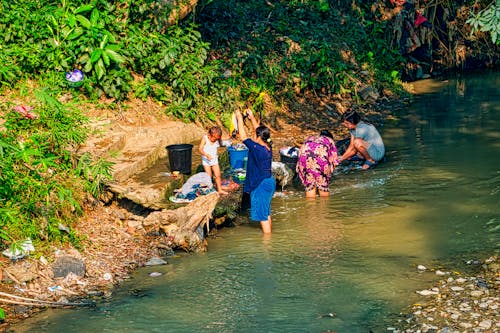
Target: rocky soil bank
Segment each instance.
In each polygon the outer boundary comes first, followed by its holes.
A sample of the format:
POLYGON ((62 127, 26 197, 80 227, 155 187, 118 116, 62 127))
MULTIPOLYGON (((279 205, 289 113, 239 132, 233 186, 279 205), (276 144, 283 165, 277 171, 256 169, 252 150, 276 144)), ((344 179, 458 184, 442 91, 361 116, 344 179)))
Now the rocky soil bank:
MULTIPOLYGON (((389 331, 404 333, 431 332, 448 333, 471 332, 500 332, 500 316, 499 312, 500 300, 500 267, 496 257, 490 257, 483 262, 472 260, 468 262, 475 274, 459 273, 455 271, 447 272, 436 269, 435 273, 443 277, 442 281, 428 289, 415 291, 421 296, 421 300, 415 304, 399 319, 394 327, 388 327, 389 331)), ((419 267, 422 271, 426 271, 426 267, 419 267)))

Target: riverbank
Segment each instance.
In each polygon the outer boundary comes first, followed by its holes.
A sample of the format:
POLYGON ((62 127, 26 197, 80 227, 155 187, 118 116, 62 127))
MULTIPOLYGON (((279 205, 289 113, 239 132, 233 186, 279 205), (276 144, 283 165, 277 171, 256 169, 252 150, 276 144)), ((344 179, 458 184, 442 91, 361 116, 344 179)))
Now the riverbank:
MULTIPOLYGON (((466 262, 466 272, 458 272, 455 267, 450 271, 434 270, 435 274, 443 277, 440 281, 427 289, 415 291, 422 299, 400 315, 394 326, 388 327, 388 331, 409 333, 424 332, 498 332, 500 328, 500 317, 499 313, 500 301, 500 266, 497 261, 497 257, 493 256, 482 261, 476 260, 470 260, 466 262)), ((428 271, 426 267, 419 266, 419 274, 423 274, 428 271)))
MULTIPOLYGON (((88 241, 83 249, 77 251, 73 249, 50 249, 54 254, 54 258, 49 258, 47 265, 41 258, 29 260, 33 267, 39 267, 40 276, 31 281, 18 283, 10 282, 11 291, 23 297, 31 297, 60 302, 85 299, 97 300, 112 296, 113 290, 137 268, 145 265, 148 260, 154 257, 161 257, 167 260, 169 255, 176 255, 168 250, 168 239, 155 234, 149 234, 137 226, 148 213, 118 200, 107 204, 96 202, 94 207, 88 207, 86 216, 78 226, 78 231, 83 234, 88 234, 88 241), (71 276, 65 279, 51 279, 51 266, 57 257, 70 256, 81 259, 85 263, 88 274, 81 278, 71 276)), ((336 139, 345 137, 345 130, 338 122, 341 109, 353 105, 332 103, 322 107, 309 107, 308 119, 303 119, 297 123, 284 121, 281 117, 277 120, 272 132, 276 148, 293 143, 298 143, 308 135, 324 127, 332 128, 336 139), (315 124, 304 129, 304 122, 309 122, 315 124), (329 123, 325 124, 325 118, 329 123)), ((372 104, 361 109, 362 114, 370 121, 382 126, 388 117, 397 117, 398 108, 403 107, 404 103, 400 101, 393 101, 393 107, 383 99, 379 103, 372 104)), ((14 312, 18 320, 29 316, 35 308, 25 305, 15 306, 14 312)), ((492 315, 488 313, 483 318, 492 315)), ((289 117, 294 116, 288 112, 289 117)), ((414 325, 411 329, 416 329, 414 325)))
MULTIPOLYGON (((127 200, 122 200, 109 193, 103 196, 104 201, 92 201, 86 208, 84 215, 74 227, 74 231, 84 239, 79 249, 73 248, 68 245, 36 250, 37 255, 12 262, 5 257, 1 258, 3 271, 1 291, 15 297, 4 297, 3 307, 6 313, 5 323, 0 326, 2 330, 8 330, 10 326, 48 306, 62 307, 69 302, 92 302, 112 295, 114 289, 136 269, 145 266, 151 258, 160 258, 168 260, 168 256, 175 255, 171 240, 164 233, 150 232, 143 228, 143 221, 153 210, 138 205, 127 200), (54 274, 57 270, 67 272, 77 269, 76 274, 54 274)), ((340 123, 340 117, 344 110, 354 105, 352 101, 328 100, 323 97, 315 99, 299 101, 289 109, 278 110, 272 119, 264 119, 265 123, 271 124, 274 143, 274 159, 279 161, 279 147, 299 145, 308 135, 316 133, 323 128, 328 128, 334 133, 336 140, 347 137, 347 131, 340 123)), ((100 110, 87 109, 86 115, 100 122, 108 121, 114 124, 140 128, 147 124, 152 132, 155 127, 161 128, 163 122, 170 121, 163 113, 160 107, 152 103, 144 104, 136 100, 131 102, 133 112, 117 113, 110 110, 104 113, 100 110)), ((382 126, 386 118, 396 113, 406 103, 383 95, 378 101, 374 100, 359 109, 362 114, 372 122, 382 126)), ((96 154, 101 145, 95 143, 94 147, 96 154)), ((151 150, 155 149, 155 141, 151 139, 151 150)), ((200 135, 205 131, 200 126, 200 135)), ((211 233, 216 233, 216 229, 212 229, 211 233)), ((149 142, 142 142, 146 147, 149 142)))

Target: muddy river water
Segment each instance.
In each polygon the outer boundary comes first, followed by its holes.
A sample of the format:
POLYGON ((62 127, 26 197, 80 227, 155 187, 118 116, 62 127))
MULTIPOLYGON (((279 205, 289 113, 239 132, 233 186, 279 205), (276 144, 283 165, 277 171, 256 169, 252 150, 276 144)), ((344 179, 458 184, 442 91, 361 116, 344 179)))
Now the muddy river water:
POLYGON ((273 198, 273 235, 264 239, 259 228, 248 224, 221 230, 217 238, 209 240, 208 252, 169 259, 169 265, 141 269, 108 300, 91 309, 45 311, 15 328, 15 332, 367 332, 384 332, 390 324, 387 318, 420 299, 415 290, 427 288, 440 277, 430 271, 418 274, 416 265, 447 271, 468 260, 481 259, 498 252, 500 224, 500 75, 490 72, 441 81, 424 81, 414 84, 420 93, 413 103, 379 128, 387 146, 387 161, 368 172, 355 170, 336 174, 331 188, 334 196, 326 199, 305 200, 299 188, 273 198), (160 277, 149 277, 150 272, 162 272, 160 277))

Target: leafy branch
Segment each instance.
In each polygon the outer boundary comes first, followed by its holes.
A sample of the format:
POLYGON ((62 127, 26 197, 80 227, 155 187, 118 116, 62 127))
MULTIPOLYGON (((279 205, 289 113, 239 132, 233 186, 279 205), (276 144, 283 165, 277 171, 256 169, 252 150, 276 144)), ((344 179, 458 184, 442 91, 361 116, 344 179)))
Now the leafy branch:
POLYGON ((485 8, 477 13, 471 13, 471 17, 465 22, 472 26, 471 35, 478 31, 485 32, 489 32, 491 37, 492 42, 497 45, 500 43, 500 2, 495 0, 485 8))

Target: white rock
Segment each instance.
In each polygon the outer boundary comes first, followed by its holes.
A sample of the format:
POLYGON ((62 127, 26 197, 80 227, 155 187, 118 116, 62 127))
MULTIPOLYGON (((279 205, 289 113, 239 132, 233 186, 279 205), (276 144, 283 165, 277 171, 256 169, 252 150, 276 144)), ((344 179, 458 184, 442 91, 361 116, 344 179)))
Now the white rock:
POLYGON ((450 289, 453 291, 463 291, 464 289, 464 288, 456 286, 452 286, 450 289))
POLYGON ((112 274, 110 273, 106 273, 103 275, 103 279, 107 281, 111 280, 112 278, 112 274))
POLYGON ((43 265, 47 265, 48 263, 47 259, 43 256, 42 255, 39 259, 40 261, 43 265))
POLYGON ((423 296, 435 295, 439 293, 438 292, 431 290, 420 290, 422 291, 417 291, 415 292, 423 296))
POLYGON ((441 276, 448 275, 451 273, 447 272, 444 272, 440 270, 436 270, 435 273, 436 275, 441 276))
POLYGON ((479 323, 479 327, 483 328, 484 329, 489 329, 492 325, 492 321, 487 319, 488 320, 484 320, 479 323))
POLYGON ((463 322, 459 324, 459 326, 465 328, 469 328, 473 327, 473 325, 469 323, 463 322))
POLYGON ((473 312, 469 314, 470 317, 474 319, 477 319, 481 317, 481 314, 480 314, 476 312, 473 312))
POLYGON ((463 278, 459 278, 455 280, 455 282, 460 283, 468 282, 467 281, 467 279, 463 278))
POLYGON ((488 303, 484 302, 482 303, 480 303, 479 306, 481 309, 485 309, 488 308, 488 303))
POLYGON ((483 295, 483 292, 480 290, 475 290, 471 291, 470 295, 473 297, 479 297, 483 295))
POLYGON ((423 265, 418 265, 417 268, 419 271, 424 271, 428 269, 423 265))

